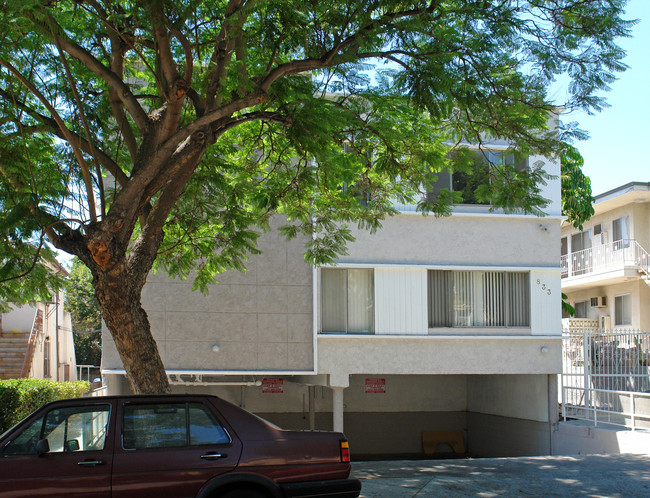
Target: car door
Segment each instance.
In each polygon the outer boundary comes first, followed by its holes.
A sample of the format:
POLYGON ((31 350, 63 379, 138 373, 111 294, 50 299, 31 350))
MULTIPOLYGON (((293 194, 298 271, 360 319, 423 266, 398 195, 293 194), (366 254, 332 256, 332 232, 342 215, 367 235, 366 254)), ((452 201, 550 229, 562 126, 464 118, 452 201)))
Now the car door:
POLYGON ((59 496, 74 497, 79 496, 95 498, 110 497, 110 479, 112 463, 112 438, 108 437, 110 427, 112 407, 110 402, 87 404, 73 402, 51 407, 19 428, 0 448, 0 497, 46 497, 59 496))
POLYGON ((232 470, 237 466, 241 452, 241 443, 224 420, 199 398, 190 399, 180 398, 145 400, 123 400, 119 409, 118 424, 122 440, 116 440, 112 482, 113 498, 195 496, 204 484, 214 477, 232 470))

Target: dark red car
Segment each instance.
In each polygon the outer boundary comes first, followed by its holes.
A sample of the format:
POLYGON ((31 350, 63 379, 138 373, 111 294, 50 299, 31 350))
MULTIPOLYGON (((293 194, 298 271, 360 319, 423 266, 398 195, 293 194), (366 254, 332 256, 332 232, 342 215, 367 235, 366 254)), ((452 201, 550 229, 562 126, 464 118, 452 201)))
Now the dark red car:
POLYGON ((78 496, 89 497, 202 497, 245 498, 315 496, 358 497, 361 487, 360 481, 349 478, 350 469, 348 444, 342 433, 291 431, 282 430, 246 411, 217 397, 197 395, 101 397, 63 400, 47 404, 0 437, 0 497, 78 496))

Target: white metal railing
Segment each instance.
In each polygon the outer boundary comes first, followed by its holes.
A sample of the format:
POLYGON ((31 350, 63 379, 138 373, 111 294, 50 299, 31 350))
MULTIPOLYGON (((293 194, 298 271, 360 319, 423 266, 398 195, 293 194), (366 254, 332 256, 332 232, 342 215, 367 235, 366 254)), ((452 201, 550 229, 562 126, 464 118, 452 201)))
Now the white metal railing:
POLYGON ((567 329, 563 335, 562 413, 564 419, 575 418, 592 422, 596 425, 600 423, 623 426, 636 430, 650 430, 650 331, 606 330, 597 328, 567 329))
POLYGON ((627 267, 636 267, 647 277, 649 273, 650 254, 634 239, 622 239, 607 244, 603 244, 569 254, 561 256, 562 278, 619 269, 627 267))
POLYGON ((86 380, 91 383, 95 380, 91 378, 91 372, 99 375, 100 367, 91 365, 77 365, 77 380, 86 380))

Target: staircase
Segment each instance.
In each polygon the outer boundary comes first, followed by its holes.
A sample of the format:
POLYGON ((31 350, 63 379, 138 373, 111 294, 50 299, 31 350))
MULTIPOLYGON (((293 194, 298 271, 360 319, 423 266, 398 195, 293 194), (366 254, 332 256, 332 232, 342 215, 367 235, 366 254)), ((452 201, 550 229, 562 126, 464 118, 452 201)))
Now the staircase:
POLYGON ((0 380, 25 377, 29 377, 30 372, 37 339, 43 330, 43 311, 38 309, 34 317, 31 330, 27 332, 17 331, 3 331, 1 327, 2 323, 0 320, 0 380))
POLYGON ((0 380, 6 379, 17 378, 21 377, 26 351, 27 353, 30 332, 12 331, 0 331, 0 380))

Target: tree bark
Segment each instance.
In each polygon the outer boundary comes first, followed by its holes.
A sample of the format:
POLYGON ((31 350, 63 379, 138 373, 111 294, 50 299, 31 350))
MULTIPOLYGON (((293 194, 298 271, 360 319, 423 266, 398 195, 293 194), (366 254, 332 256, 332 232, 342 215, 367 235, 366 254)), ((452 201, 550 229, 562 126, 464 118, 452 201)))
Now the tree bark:
POLYGON ((109 272, 96 274, 93 284, 106 325, 110 331, 125 369, 131 389, 136 394, 152 394, 169 392, 169 383, 165 372, 165 368, 152 335, 148 317, 141 304, 141 286, 135 288, 124 266, 113 269, 109 272))

